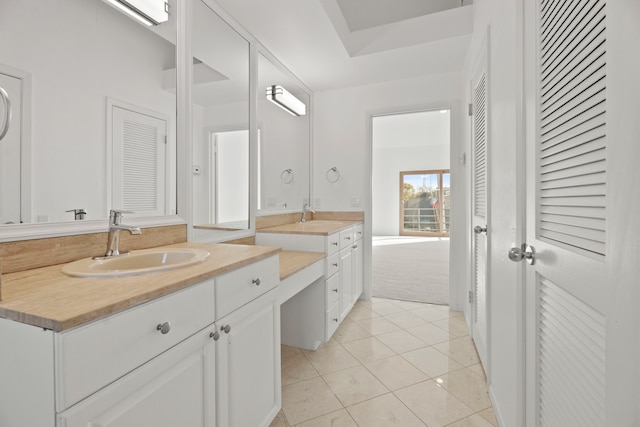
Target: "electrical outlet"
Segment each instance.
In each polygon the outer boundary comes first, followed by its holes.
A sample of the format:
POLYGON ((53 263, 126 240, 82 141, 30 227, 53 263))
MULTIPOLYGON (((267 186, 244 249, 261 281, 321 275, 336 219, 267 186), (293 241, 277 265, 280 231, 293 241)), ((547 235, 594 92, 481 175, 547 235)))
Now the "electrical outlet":
POLYGON ((361 205, 361 201, 359 197, 352 197, 351 200, 351 207, 360 207, 361 205))

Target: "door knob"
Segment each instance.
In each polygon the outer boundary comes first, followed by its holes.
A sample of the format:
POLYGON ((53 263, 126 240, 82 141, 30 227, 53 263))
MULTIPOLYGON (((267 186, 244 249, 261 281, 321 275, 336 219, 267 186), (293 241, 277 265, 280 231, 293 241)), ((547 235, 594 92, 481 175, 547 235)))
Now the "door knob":
POLYGON ((484 232, 486 235, 487 229, 487 227, 482 227, 478 225, 476 226, 475 226, 473 230, 475 234, 480 234, 484 232))
POLYGON ((534 247, 526 244, 523 244, 520 248, 516 247, 510 249, 508 255, 510 260, 516 262, 520 262, 525 258, 530 265, 534 265, 536 256, 534 247))

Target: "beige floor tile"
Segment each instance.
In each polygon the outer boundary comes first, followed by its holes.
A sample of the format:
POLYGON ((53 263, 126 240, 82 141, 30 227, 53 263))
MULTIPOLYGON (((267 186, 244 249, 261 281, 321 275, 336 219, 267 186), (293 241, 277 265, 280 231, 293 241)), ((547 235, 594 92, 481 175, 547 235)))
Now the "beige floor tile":
POLYGON ((302 354, 302 350, 300 348, 288 346, 286 345, 281 345, 281 358, 285 358, 294 355, 298 354, 302 354))
POLYGON ((438 344, 434 345, 434 347, 448 356, 466 367, 480 363, 473 341, 468 337, 462 337, 438 344))
POLYGON ((341 410, 324 415, 309 421, 304 422, 296 425, 295 427, 358 427, 356 423, 345 409, 341 409, 341 410))
POLYGON ((469 369, 466 368, 440 376, 435 379, 437 383, 441 385, 456 397, 476 412, 489 408, 491 405, 485 380, 481 377, 469 369))
POLYGON ((383 316, 388 320, 395 324, 400 328, 404 329, 421 325, 426 323, 425 320, 415 315, 408 311, 401 311, 403 312, 394 313, 383 316))
POLYGON ((347 317, 349 319, 355 321, 377 317, 379 317, 378 313, 373 312, 370 307, 362 305, 356 305, 349 313, 347 317))
POLYGON ((397 397, 392 394, 386 394, 347 408, 348 411, 359 426, 364 427, 426 427, 424 423, 413 414, 397 397))
POLYGON ((431 378, 455 371, 463 368, 463 366, 432 347, 423 348, 404 353, 400 355, 431 378))
POLYGON ((395 391, 394 394, 413 412, 425 423, 430 427, 442 427, 473 414, 473 410, 467 406, 442 387, 438 386, 433 380, 430 380, 395 391))
POLYGON ((386 345, 398 353, 402 353, 427 346, 428 344, 403 330, 397 330, 387 334, 377 335, 376 338, 377 338, 386 345))
POLYGON ((453 336, 454 335, 461 337, 468 336, 469 332, 467 325, 463 317, 451 317, 442 320, 434 321, 433 324, 450 332, 453 336))
POLYGON ((281 370, 282 385, 286 385, 319 376, 318 372, 316 370, 306 357, 301 353, 287 357, 283 358, 282 357, 281 370))
POLYGON ((457 336, 452 337, 449 332, 442 329, 436 326, 431 323, 426 323, 421 325, 405 329, 406 331, 420 339, 430 345, 448 341, 453 338, 457 338, 457 336))
POLYGON ((371 309, 376 313, 382 316, 385 316, 394 313, 405 311, 404 309, 388 301, 372 301, 371 309))
POLYGON ((331 345, 329 346, 322 347, 315 351, 305 351, 304 353, 309 361, 318 372, 321 375, 334 372, 359 365, 359 362, 345 349, 340 345, 331 345))
POLYGON ((499 427, 493 408, 489 408, 482 411, 478 412, 478 416, 479 414, 483 419, 487 420, 490 424, 491 425, 495 427, 499 427))
POLYGON ((371 334, 364 329, 355 322, 347 318, 348 319, 344 319, 334 334, 333 339, 339 343, 343 343, 371 336, 371 334))
POLYGON ((431 322, 450 318, 447 312, 440 310, 431 306, 426 306, 424 307, 418 308, 410 310, 411 313, 418 316, 427 321, 431 322))
POLYGON ((393 356, 365 364, 365 367, 379 379, 388 389, 393 390, 399 389, 429 379, 426 375, 400 355, 393 356))
POLYGON ((450 424, 446 427, 493 427, 490 423, 477 414, 465 418, 450 424))
POLYGON ((393 350, 374 337, 369 337, 349 342, 343 344, 343 347, 348 351, 361 363, 366 363, 396 354, 393 350))
POLYGON ((309 420, 328 413, 336 411, 342 408, 342 404, 320 376, 312 379, 285 386, 282 389, 282 409, 288 422, 293 425, 309 420))
POLYGON ((344 406, 350 406, 389 392, 389 391, 377 378, 362 366, 358 366, 331 374, 323 375, 325 381, 344 406))
POLYGON ((360 326, 372 335, 378 335, 387 333, 398 330, 398 326, 392 323, 383 317, 380 316, 372 318, 362 320, 355 322, 360 326))
POLYGON ((486 381, 486 375, 483 366, 479 363, 474 365, 469 366, 470 371, 471 370, 480 376, 486 381))
POLYGON ((276 416, 276 417, 272 422, 269 427, 291 427, 286 418, 281 410, 276 416))

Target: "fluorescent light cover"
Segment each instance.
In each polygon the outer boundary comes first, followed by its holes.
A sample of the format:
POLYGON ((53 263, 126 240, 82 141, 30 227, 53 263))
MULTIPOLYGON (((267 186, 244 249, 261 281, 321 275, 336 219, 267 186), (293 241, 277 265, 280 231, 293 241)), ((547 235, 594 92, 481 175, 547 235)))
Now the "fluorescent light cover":
POLYGON ((138 21, 148 26, 156 25, 168 21, 168 3, 164 0, 106 0, 112 5, 138 21))
POLYGON ((271 85, 266 90, 266 95, 267 99, 291 114, 295 116, 302 116, 306 114, 306 105, 301 101, 282 87, 278 85, 271 85))

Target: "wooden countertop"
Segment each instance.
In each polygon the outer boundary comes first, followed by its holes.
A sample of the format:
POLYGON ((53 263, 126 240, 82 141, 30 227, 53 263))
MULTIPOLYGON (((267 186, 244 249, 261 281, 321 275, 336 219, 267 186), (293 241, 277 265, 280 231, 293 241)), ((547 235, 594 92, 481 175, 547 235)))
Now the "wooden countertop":
POLYGON ((282 250, 279 254, 280 272, 280 279, 281 281, 319 260, 325 258, 325 254, 317 252, 287 251, 282 250))
POLYGON ((363 223, 360 221, 343 221, 321 220, 311 220, 304 223, 299 222, 263 228, 256 230, 256 232, 292 234, 323 235, 328 235, 346 228, 363 223))
POLYGON ((203 262, 187 267, 141 275, 112 278, 80 278, 67 276, 61 272, 62 265, 58 265, 2 275, 2 301, 0 301, 0 316, 9 319, 56 331, 62 331, 109 315, 168 294, 178 290, 279 253, 281 248, 261 246, 222 244, 182 243, 163 247, 170 248, 200 248, 210 252, 209 257, 203 262))

